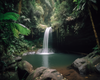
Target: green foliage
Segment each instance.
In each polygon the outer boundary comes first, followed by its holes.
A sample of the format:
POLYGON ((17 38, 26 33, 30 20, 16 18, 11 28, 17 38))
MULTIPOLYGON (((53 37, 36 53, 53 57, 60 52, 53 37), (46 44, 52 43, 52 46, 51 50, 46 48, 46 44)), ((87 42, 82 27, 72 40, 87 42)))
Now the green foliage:
POLYGON ((35 2, 37 1, 34 0, 30 1, 32 0, 25 1, 27 0, 24 0, 22 4, 22 15, 19 21, 22 25, 23 24, 28 27, 31 31, 31 32, 33 36, 33 32, 35 35, 35 31, 34 28, 38 28, 37 25, 43 22, 43 18, 42 18, 44 14, 44 11, 41 5, 35 2), (28 20, 29 18, 30 22, 28 20), (25 17, 22 17, 23 16, 25 17))
MULTIPOLYGON (((17 7, 18 9, 17 2, 18 4, 19 0, 11 0, 9 1, 7 0, 2 1, 4 0, 0 1, 0 62, 2 58, 3 63, 4 61, 5 63, 4 66, 9 63, 13 62, 12 58, 14 57, 12 56, 18 56, 22 55, 26 50, 27 52, 27 50, 29 46, 24 40, 24 36, 22 35, 28 35, 30 34, 30 30, 26 27, 24 25, 20 24, 22 22, 17 22, 21 19, 20 18, 19 14, 18 14, 14 12, 18 12, 17 7), (9 62, 5 62, 5 59, 8 61, 9 62)), ((16 64, 15 69, 17 69, 17 65, 16 64)), ((4 65, 0 65, 0 67, 2 66, 4 65)), ((34 5, 34 2, 33 3, 34 5)))
POLYGON ((23 51, 26 51, 28 47, 28 46, 24 41, 22 37, 21 39, 22 35, 29 35, 30 34, 30 30, 26 27, 24 25, 13 22, 13 21, 17 21, 17 20, 19 17, 19 15, 15 13, 11 12, 6 12, 8 13, 2 14, 1 12, 2 16, 0 16, 1 17, 0 20, 1 25, 0 26, 1 35, 0 36, 1 37, 0 44, 4 43, 3 44, 5 48, 5 46, 7 47, 3 50, 6 50, 1 52, 4 52, 2 54, 7 56, 8 55, 14 55, 12 54, 17 55, 21 55, 23 51), (21 37, 20 35, 21 33, 21 37))
POLYGON ((36 4, 36 12, 37 10, 39 14, 43 15, 44 14, 44 10, 43 9, 40 5, 36 4))
POLYGON ((74 0, 72 1, 76 3, 76 8, 75 6, 74 10, 83 10, 85 6, 86 2, 86 0, 74 0))
POLYGON ((12 12, 8 12, 4 14, 0 13, 0 20, 12 20, 17 21, 19 17, 19 14, 17 14, 12 12))
POLYGON ((29 46, 30 50, 34 45, 34 49, 43 47, 41 46, 43 42, 43 38, 39 38, 32 41, 30 40, 25 40, 25 41, 29 46))
POLYGON ((93 47, 94 50, 98 50, 98 46, 96 45, 97 46, 93 47))
POLYGON ((35 0, 32 0, 32 4, 35 8, 36 7, 36 3, 35 0))
POLYGON ((42 48, 41 44, 43 43, 43 38, 38 38, 40 39, 35 39, 34 42, 36 46, 36 48, 42 48))
POLYGON ((21 24, 14 23, 14 24, 16 27, 16 29, 21 33, 19 34, 28 35, 30 34, 30 30, 28 28, 21 24))
POLYGON ((73 0, 73 2, 78 2, 78 0, 73 0))
POLYGON ((2 54, 6 56, 17 55, 22 55, 26 50, 27 52, 27 50, 29 46, 24 40, 24 37, 21 35, 19 35, 19 39, 15 37, 11 39, 13 40, 10 41, 10 43, 7 47, 7 50, 6 51, 8 52, 4 53, 2 54))
POLYGON ((25 40, 25 41, 29 46, 30 47, 34 46, 36 44, 34 42, 29 40, 25 40))
POLYGON ((45 0, 45 2, 50 8, 51 6, 51 5, 49 1, 50 0, 45 0))
POLYGON ((100 51, 98 47, 98 46, 97 44, 94 48, 93 46, 94 51, 98 51, 96 52, 100 53, 100 51))
POLYGON ((68 3, 66 1, 64 1, 61 4, 57 5, 59 3, 58 2, 55 4, 56 7, 54 8, 54 12, 53 15, 51 16, 51 24, 52 24, 52 26, 56 26, 56 25, 62 25, 64 20, 64 21, 66 18, 67 17, 67 14, 68 12, 67 12, 67 9, 66 6, 68 6, 68 3), (57 5, 57 6, 56 5, 57 5), (67 12, 67 13, 66 13, 67 12))
POLYGON ((11 12, 8 12, 4 14, 1 13, 0 18, 2 24, 0 25, 0 29, 2 29, 2 27, 5 23, 6 24, 8 29, 11 30, 12 30, 14 36, 18 38, 18 35, 21 34, 26 35, 30 34, 30 30, 24 26, 24 25, 12 22, 7 22, 7 20, 13 20, 17 21, 17 20, 19 17, 19 15, 15 13, 11 12), (5 21, 5 22, 4 23, 4 21, 5 21))
POLYGON ((73 0, 73 3, 74 1, 77 5, 77 8, 79 8, 80 2, 80 0, 73 0))

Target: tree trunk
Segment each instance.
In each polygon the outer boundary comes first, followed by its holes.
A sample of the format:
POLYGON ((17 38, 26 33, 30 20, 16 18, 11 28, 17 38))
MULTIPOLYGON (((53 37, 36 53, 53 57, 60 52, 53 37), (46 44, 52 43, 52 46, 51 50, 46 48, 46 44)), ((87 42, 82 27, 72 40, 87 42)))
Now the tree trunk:
POLYGON ((96 40, 98 48, 99 50, 100 48, 99 41, 97 33, 95 27, 92 17, 92 16, 89 6, 88 9, 91 21, 94 33, 96 40))
POLYGON ((18 9, 18 13, 20 16, 21 12, 21 9, 22 5, 21 7, 22 0, 19 1, 18 9))

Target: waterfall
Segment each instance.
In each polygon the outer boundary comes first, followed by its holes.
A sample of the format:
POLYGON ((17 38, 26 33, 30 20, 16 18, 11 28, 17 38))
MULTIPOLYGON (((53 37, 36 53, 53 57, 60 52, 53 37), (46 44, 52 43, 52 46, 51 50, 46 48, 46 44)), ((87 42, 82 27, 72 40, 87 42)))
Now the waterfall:
POLYGON ((50 47, 52 43, 52 38, 51 40, 52 36, 52 29, 53 28, 50 27, 46 28, 44 35, 43 44, 43 49, 39 51, 38 49, 37 54, 45 54, 43 55, 48 54, 53 54, 53 53, 50 48, 50 47), (40 53, 40 51, 41 51, 41 52, 40 53))
POLYGON ((51 41, 48 41, 52 39, 50 39, 51 37, 49 36, 53 33, 50 32, 52 32, 52 28, 51 27, 47 27, 49 28, 46 28, 44 35, 43 45, 43 49, 41 54, 51 54, 49 51, 49 47, 48 49, 49 43, 51 41))
POLYGON ((43 45, 43 49, 42 53, 48 53, 48 47, 49 37, 49 33, 52 28, 51 27, 47 27, 49 28, 46 28, 44 35, 43 45))
POLYGON ((36 53, 42 55, 43 55, 43 63, 42 63, 44 67, 49 67, 49 62, 48 64, 49 60, 48 62, 49 55, 47 54, 53 54, 53 52, 50 52, 49 46, 52 39, 50 39, 52 36, 52 29, 53 28, 49 27, 47 28, 46 29, 44 35, 43 46, 42 53, 36 53))

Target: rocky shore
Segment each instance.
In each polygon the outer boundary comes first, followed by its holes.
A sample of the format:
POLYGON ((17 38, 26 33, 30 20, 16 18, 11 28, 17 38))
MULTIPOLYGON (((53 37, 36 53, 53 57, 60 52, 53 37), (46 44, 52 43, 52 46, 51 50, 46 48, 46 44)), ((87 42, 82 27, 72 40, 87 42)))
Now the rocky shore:
POLYGON ((60 67, 56 67, 49 69, 51 68, 42 67, 34 68, 30 63, 26 61, 21 59, 21 57, 15 58, 15 62, 11 63, 10 69, 13 69, 13 70, 9 70, 8 68, 4 68, 6 69, 2 72, 4 73, 0 73, 0 80, 100 80, 100 75, 99 77, 100 73, 99 68, 100 57, 97 51, 94 51, 92 52, 86 56, 85 57, 76 59, 71 65, 67 66, 60 67), (17 68, 15 68, 16 69, 15 71, 14 68, 12 67, 15 67, 17 64, 17 68), (13 65, 16 64, 15 66, 13 65))

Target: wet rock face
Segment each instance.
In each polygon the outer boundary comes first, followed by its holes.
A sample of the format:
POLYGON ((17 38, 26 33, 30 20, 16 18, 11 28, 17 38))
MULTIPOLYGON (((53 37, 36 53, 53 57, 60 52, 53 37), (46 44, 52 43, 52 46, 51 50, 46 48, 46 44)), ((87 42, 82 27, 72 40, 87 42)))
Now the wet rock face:
POLYGON ((65 78, 63 79, 62 73, 61 75, 60 73, 55 70, 57 69, 51 69, 44 67, 40 67, 36 69, 33 73, 29 74, 29 75, 26 80, 67 80, 65 78))
POLYGON ((87 61, 88 60, 83 58, 79 59, 80 58, 76 59, 73 63, 73 66, 78 69, 81 75, 85 74, 86 72, 87 61))
POLYGON ((93 71, 91 72, 96 72, 96 71, 100 73, 100 54, 99 56, 97 51, 94 51, 90 53, 86 56, 82 58, 79 58, 74 61, 72 65, 74 65, 72 66, 78 69, 80 74, 84 75, 86 73, 90 71, 90 72, 93 71))
POLYGON ((56 69, 51 69, 44 67, 40 67, 35 70, 33 70, 33 67, 29 62, 25 61, 20 61, 18 64, 18 67, 17 71, 18 69, 18 74, 19 80, 23 80, 21 79, 28 80, 65 80, 67 79, 63 78, 62 74, 59 73, 59 71, 58 73, 56 69))
POLYGON ((18 73, 19 80, 25 79, 23 80, 25 80, 29 74, 33 72, 33 66, 28 62, 23 60, 23 61, 18 62, 17 75, 18 73))
POLYGON ((21 61, 18 63, 18 67, 22 70, 26 70, 29 74, 32 72, 33 72, 33 67, 29 62, 25 61, 21 61))

